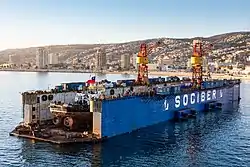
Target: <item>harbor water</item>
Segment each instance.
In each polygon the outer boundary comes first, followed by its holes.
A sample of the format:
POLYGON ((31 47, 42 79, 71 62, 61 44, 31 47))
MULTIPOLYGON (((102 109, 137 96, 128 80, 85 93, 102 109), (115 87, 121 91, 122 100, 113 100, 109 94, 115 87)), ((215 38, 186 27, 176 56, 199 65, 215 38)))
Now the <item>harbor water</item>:
MULTIPOLYGON (((66 146, 60 146, 47 143, 33 141, 9 136, 9 132, 21 121, 21 99, 20 92, 27 90, 44 89, 51 88, 60 82, 81 81, 85 81, 90 79, 90 74, 64 73, 35 73, 13 72, 0 72, 0 167, 18 166, 29 167, 52 167, 56 166, 67 167, 78 167, 99 166, 110 167, 114 166, 141 167, 145 166, 152 167, 211 167, 217 166, 224 167, 233 166, 250 167, 250 161, 250 82, 244 81, 241 86, 241 101, 239 106, 235 104, 231 106, 231 110, 222 111, 207 113, 198 118, 176 123, 172 122, 167 122, 129 134, 116 137, 109 140, 103 143, 93 145, 91 144, 77 144, 66 146)), ((136 77, 131 75, 98 75, 96 80, 103 79, 115 80, 136 77)))

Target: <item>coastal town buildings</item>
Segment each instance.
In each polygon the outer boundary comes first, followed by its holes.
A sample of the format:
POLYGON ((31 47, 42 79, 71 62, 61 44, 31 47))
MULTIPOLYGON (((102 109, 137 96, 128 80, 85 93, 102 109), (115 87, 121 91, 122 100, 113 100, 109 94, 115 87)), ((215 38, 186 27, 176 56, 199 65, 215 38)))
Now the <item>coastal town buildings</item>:
POLYGON ((38 69, 43 68, 45 68, 48 64, 48 52, 45 48, 41 47, 39 48, 37 48, 36 55, 36 65, 38 69))
POLYGON ((128 53, 126 54, 122 54, 121 57, 121 69, 124 70, 129 70, 130 68, 130 54, 128 53))
POLYGON ((99 49, 98 51, 97 49, 96 55, 96 59, 95 63, 96 63, 95 67, 97 71, 104 70, 108 69, 107 68, 107 62, 105 49, 99 49))
POLYGON ((49 63, 50 64, 58 64, 59 62, 59 57, 58 53, 51 53, 48 55, 49 63))

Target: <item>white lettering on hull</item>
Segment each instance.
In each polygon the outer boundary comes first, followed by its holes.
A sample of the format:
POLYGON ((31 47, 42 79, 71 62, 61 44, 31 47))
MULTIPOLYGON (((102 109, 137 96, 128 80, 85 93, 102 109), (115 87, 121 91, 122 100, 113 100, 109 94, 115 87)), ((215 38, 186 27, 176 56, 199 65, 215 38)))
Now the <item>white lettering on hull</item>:
POLYGON ((186 93, 183 97, 183 105, 186 106, 188 105, 188 95, 186 93))
POLYGON ((208 101, 211 100, 211 91, 209 91, 211 90, 207 91, 207 99, 208 101))
POLYGON ((165 100, 164 105, 165 110, 168 110, 169 106, 169 103, 167 103, 167 100, 165 100))
POLYGON ((224 97, 223 96, 223 92, 224 91, 220 90, 220 98, 224 97))
POLYGON ((213 94, 212 98, 215 99, 216 99, 216 90, 213 90, 213 94))
POLYGON ((180 106, 180 96, 179 95, 175 97, 175 108, 179 108, 180 106))
POLYGON ((205 100, 205 92, 201 92, 201 102, 204 102, 205 100))
POLYGON ((195 93, 192 93, 191 96, 190 100, 191 98, 190 102, 191 104, 195 104, 195 93))
MULTIPOLYGON (((215 100, 217 99, 217 95, 216 97, 217 91, 215 90, 210 90, 206 91, 203 91, 199 93, 184 94, 181 99, 181 96, 179 95, 175 96, 174 101, 175 104, 174 105, 175 108, 180 108, 178 107, 184 106, 184 107, 189 105, 190 104, 192 105, 197 104, 201 102, 202 103, 207 102, 205 101, 215 100)), ((164 102, 164 106, 165 110, 168 110, 170 107, 169 101, 168 103, 166 99, 164 102)), ((219 91, 218 97, 221 98, 223 97, 223 92, 224 91, 220 90, 219 91)))

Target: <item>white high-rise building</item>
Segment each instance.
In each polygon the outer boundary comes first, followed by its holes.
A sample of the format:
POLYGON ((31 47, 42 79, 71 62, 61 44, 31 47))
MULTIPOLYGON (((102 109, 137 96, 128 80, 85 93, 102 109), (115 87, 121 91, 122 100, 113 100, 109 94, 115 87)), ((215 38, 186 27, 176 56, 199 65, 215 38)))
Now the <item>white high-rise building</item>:
POLYGON ((43 64, 43 48, 37 48, 36 55, 36 64, 37 68, 42 68, 43 64))
POLYGON ((124 70, 129 70, 130 68, 130 54, 124 54, 122 55, 121 56, 121 68, 124 70))
POLYGON ((9 64, 13 64, 13 59, 14 55, 9 55, 9 64))
POLYGON ((47 50, 44 49, 46 48, 38 48, 36 54, 36 64, 37 68, 45 68, 46 66, 47 64, 48 66, 48 54, 47 50))
POLYGON ((44 52, 43 57, 43 63, 44 67, 49 64, 48 53, 48 51, 44 49, 44 50, 43 54, 44 52))
POLYGON ((59 62, 59 55, 56 53, 57 54, 51 53, 48 55, 49 59, 49 64, 58 64, 59 62))
POLYGON ((107 68, 107 66, 106 53, 104 49, 101 49, 97 51, 96 56, 96 70, 106 70, 107 68))
POLYGON ((138 54, 136 53, 137 54, 133 54, 132 61, 132 63, 136 70, 137 68, 138 70, 138 65, 136 61, 137 59, 138 54))

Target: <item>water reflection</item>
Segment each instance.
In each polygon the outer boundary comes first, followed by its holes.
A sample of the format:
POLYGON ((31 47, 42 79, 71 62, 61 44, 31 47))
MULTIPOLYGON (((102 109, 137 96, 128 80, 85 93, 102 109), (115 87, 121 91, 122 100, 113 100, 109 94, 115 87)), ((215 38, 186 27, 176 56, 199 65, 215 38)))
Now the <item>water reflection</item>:
POLYGON ((234 118, 240 115, 236 110, 228 112, 227 111, 213 112, 207 113, 196 119, 192 119, 185 122, 181 122, 175 123, 171 121, 159 124, 155 126, 139 130, 136 132, 112 138, 103 143, 97 144, 80 144, 60 146, 39 142, 33 143, 27 140, 23 141, 21 156, 26 165, 33 165, 41 163, 44 164, 53 163, 49 166, 63 165, 65 163, 70 164, 73 166, 126 166, 132 160, 138 163, 145 163, 142 157, 159 156, 161 157, 157 161, 149 158, 147 161, 151 161, 157 163, 157 166, 164 166, 167 164, 174 166, 189 166, 183 162, 185 162, 191 165, 195 166, 201 163, 200 160, 203 153, 209 146, 209 140, 214 140, 211 138, 217 138, 215 133, 219 129, 223 129, 224 125, 234 120, 234 118), (176 156, 182 157, 183 161, 176 162, 176 156), (162 158, 161 156, 166 156, 169 158, 162 158))
MULTIPOLYGON (((250 115, 249 113, 250 105, 249 95, 250 85, 243 83, 241 93, 242 98, 239 111, 237 105, 238 104, 224 105, 224 111, 213 112, 202 114, 198 118, 183 122, 176 123, 170 122, 160 124, 156 126, 140 130, 137 132, 111 139, 101 144, 93 145, 87 145, 83 144, 66 146, 58 146, 46 143, 36 142, 34 143, 28 140, 8 136, 8 132, 20 121, 21 113, 21 104, 19 92, 30 89, 47 88, 48 84, 55 85, 61 82, 82 81, 89 79, 89 74, 76 74, 50 73, 46 75, 39 76, 35 73, 16 73, 8 72, 4 73, 0 72, 0 75, 5 78, 0 84, 1 88, 1 104, 0 109, 1 113, 0 140, 2 144, 0 147, 0 166, 22 166, 26 167, 33 166, 37 167, 44 166, 50 167, 57 166, 126 166, 130 167, 135 166, 146 166, 155 167, 168 166, 172 167, 201 166, 250 166, 250 153, 249 141, 250 115)), ((112 75, 109 74, 101 76, 113 81, 125 78, 120 75, 112 75)), ((137 77, 129 74, 128 78, 135 78, 137 77)))

